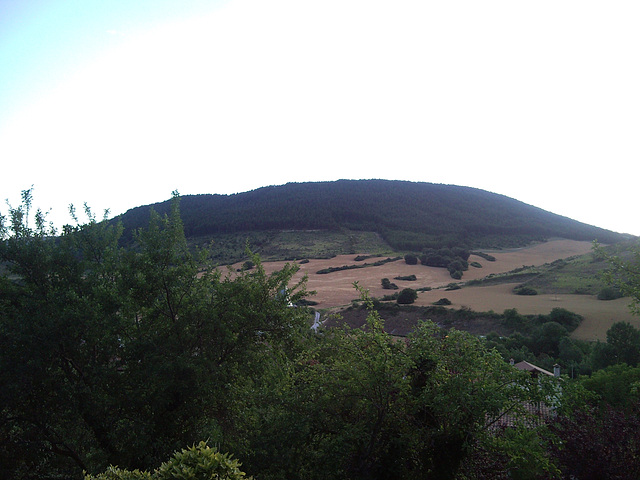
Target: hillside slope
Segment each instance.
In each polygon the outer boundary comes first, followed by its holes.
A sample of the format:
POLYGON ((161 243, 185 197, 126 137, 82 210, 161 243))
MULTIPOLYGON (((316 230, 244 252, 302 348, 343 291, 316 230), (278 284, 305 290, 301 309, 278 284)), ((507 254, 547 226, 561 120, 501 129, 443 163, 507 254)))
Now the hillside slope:
MULTIPOLYGON (((464 245, 470 247, 493 247, 516 246, 553 237, 559 237, 576 240, 598 240, 605 243, 612 243, 625 239, 623 235, 563 217, 505 196, 470 187, 401 181, 375 180, 341 180, 333 182, 291 183, 281 186, 271 186, 232 195, 213 194, 185 196, 181 200, 181 212, 187 236, 290 229, 299 230, 349 230, 378 232, 395 250, 414 250, 445 245, 464 245)), ((169 211, 169 201, 135 208, 118 217, 127 230, 144 226, 148 220, 150 206, 161 214, 169 211)))

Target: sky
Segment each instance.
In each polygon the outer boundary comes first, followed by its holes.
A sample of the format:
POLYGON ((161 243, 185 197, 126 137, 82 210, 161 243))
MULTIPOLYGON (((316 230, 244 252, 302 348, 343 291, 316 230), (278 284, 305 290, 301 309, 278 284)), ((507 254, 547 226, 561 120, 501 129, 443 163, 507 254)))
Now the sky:
POLYGON ((469 186, 501 194, 579 221, 619 232, 640 235, 640 216, 637 212, 640 137, 640 1, 505 1, 319 0, 0 0, 0 213, 19 203, 20 192, 33 186, 34 204, 46 211, 56 224, 69 223, 68 206, 88 204, 99 217, 106 208, 113 216, 134 207, 167 200, 175 189, 182 194, 230 194, 291 182, 379 178, 469 186))

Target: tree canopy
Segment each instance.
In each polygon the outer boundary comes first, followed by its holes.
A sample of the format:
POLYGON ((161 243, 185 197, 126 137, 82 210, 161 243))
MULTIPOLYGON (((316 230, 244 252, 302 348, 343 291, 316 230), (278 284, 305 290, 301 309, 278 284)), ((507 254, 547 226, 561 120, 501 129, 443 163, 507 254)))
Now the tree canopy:
POLYGON ((11 212, 11 223, 2 230, 8 236, 0 245, 0 259, 6 270, 0 285, 0 375, 3 387, 0 397, 0 471, 3 477, 38 476, 57 469, 64 475, 84 470, 91 472, 111 464, 127 468, 149 468, 173 451, 203 439, 221 442, 234 427, 233 405, 242 393, 238 379, 263 375, 268 357, 293 354, 296 334, 306 323, 305 310, 288 307, 306 294, 304 284, 290 285, 295 266, 267 275, 256 258, 257 267, 250 271, 224 274, 187 249, 179 213, 179 198, 174 198, 170 215, 152 214, 147 228, 136 231, 136 249, 123 249, 118 242, 122 227, 90 218, 87 224, 66 227, 60 237, 53 237, 41 221, 33 229, 28 225, 29 200, 11 212))
MULTIPOLYGON (((183 197, 183 217, 187 237, 219 233, 296 229, 302 230, 317 229, 339 230, 343 229, 378 232, 392 248, 401 251, 422 251, 427 248, 463 246, 474 247, 521 245, 551 237, 558 237, 591 241, 595 239, 610 243, 625 239, 622 235, 562 217, 504 196, 473 188, 429 183, 379 180, 341 180, 334 182, 289 183, 281 186, 271 186, 232 195, 196 195, 183 197)), ((146 224, 150 206, 133 208, 119 217, 127 230, 133 230, 146 224)), ((170 210, 169 201, 152 206, 159 212, 166 213, 170 210)))

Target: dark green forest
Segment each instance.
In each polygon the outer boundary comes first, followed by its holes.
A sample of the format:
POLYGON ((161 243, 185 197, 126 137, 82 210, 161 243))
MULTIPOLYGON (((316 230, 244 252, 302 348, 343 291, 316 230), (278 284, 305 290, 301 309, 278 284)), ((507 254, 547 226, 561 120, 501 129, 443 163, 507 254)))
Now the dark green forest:
MULTIPOLYGON (((398 251, 422 251, 427 248, 461 246, 469 248, 519 246, 553 237, 614 243, 623 239, 622 235, 551 213, 508 197, 469 187, 401 181, 375 180, 341 180, 333 182, 291 183, 280 186, 271 186, 232 195, 187 195, 182 198, 182 215, 186 237, 193 237, 214 234, 292 229, 303 230, 349 230, 378 232, 392 248, 398 251)), ((163 215, 170 211, 170 201, 157 204, 134 208, 117 218, 125 226, 125 234, 147 224, 150 206, 163 215)))
MULTIPOLYGON (((291 283, 297 267, 294 263, 267 275, 258 256, 250 254, 254 268, 237 271, 214 268, 209 251, 189 249, 181 216, 181 199, 175 195, 166 214, 152 211, 127 245, 121 241, 125 227, 91 216, 54 236, 40 210, 32 211, 30 191, 26 191, 21 206, 12 208, 0 224, 0 385, 0 477, 8 479, 92 479, 101 480, 199 478, 240 479, 245 473, 264 480, 313 479, 626 479, 640 476, 640 331, 627 324, 614 325, 604 344, 589 346, 589 356, 601 362, 589 373, 576 377, 533 376, 510 365, 505 354, 565 359, 581 344, 560 344, 581 319, 563 310, 536 319, 505 311, 503 321, 525 339, 521 350, 507 334, 481 338, 424 318, 402 339, 385 330, 385 312, 357 285, 367 317, 361 328, 340 325, 312 330, 314 311, 303 302, 309 297, 305 282, 291 283)), ((640 251, 628 262, 611 257, 610 281, 637 302, 640 298, 640 251)))

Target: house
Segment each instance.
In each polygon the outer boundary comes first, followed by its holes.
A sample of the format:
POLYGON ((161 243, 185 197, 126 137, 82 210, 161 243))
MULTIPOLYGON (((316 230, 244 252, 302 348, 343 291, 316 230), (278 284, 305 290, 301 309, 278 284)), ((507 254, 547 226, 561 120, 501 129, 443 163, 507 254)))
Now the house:
MULTIPOLYGON (((520 405, 527 412, 525 423, 533 427, 544 423, 556 415, 556 404, 562 392, 559 383, 551 389, 553 393, 549 394, 545 401, 530 402, 520 405)), ((516 363, 511 358, 510 363, 516 369, 529 372, 532 378, 537 379, 541 382, 547 378, 554 378, 560 381, 560 367, 558 364, 554 365, 554 373, 549 371, 528 362, 524 361, 516 363)), ((500 415, 490 420, 490 428, 493 429, 512 427, 522 422, 523 418, 521 414, 514 411, 505 411, 500 415)))
POLYGON ((510 361, 511 365, 520 370, 526 371, 530 372, 533 377, 536 378, 541 375, 544 375, 556 377, 560 378, 560 366, 557 364, 554 365, 554 372, 552 373, 542 368, 525 361, 522 361, 516 364, 512 358, 510 361))

